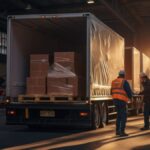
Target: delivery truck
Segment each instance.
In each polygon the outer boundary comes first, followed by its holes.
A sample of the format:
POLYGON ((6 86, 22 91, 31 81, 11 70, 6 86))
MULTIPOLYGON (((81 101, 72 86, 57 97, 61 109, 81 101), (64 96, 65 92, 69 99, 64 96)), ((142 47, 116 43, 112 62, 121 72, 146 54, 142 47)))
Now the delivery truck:
POLYGON ((142 61, 142 72, 146 73, 149 78, 150 78, 150 56, 149 58, 146 54, 142 53, 142 59, 141 57, 142 61))
POLYGON ((141 95, 139 95, 137 94, 141 91, 140 78, 139 76, 142 69, 141 66, 142 66, 141 53, 137 48, 133 47, 126 47, 125 50, 125 65, 126 79, 127 79, 134 94, 134 97, 129 101, 129 105, 127 106, 129 106, 128 111, 129 109, 130 114, 137 115, 142 112, 142 106, 143 100, 141 95))
POLYGON ((11 98, 11 103, 6 108, 6 123, 11 125, 16 124, 26 125, 30 127, 39 126, 49 126, 53 125, 64 126, 62 125, 85 126, 96 129, 105 125, 114 113, 114 108, 110 91, 112 80, 116 78, 118 75, 119 70, 124 69, 124 38, 119 35, 93 15, 90 13, 68 13, 66 14, 49 14, 27 15, 13 15, 8 17, 8 31, 7 70, 7 85, 6 94, 11 98))

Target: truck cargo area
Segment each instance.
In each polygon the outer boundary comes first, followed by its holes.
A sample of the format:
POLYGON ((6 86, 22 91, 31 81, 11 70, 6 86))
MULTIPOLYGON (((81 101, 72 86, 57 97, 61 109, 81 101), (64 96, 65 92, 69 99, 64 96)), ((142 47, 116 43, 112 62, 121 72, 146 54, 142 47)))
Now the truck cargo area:
MULTIPOLYGON (((85 17, 69 17, 65 18, 61 17, 61 18, 57 17, 45 18, 42 16, 34 20, 30 18, 17 19, 17 18, 13 19, 9 25, 11 32, 10 43, 11 50, 7 57, 11 56, 10 62, 8 62, 9 73, 7 74, 9 75, 7 83, 8 84, 7 88, 7 95, 10 95, 12 97, 16 97, 20 94, 25 94, 26 90, 26 79, 29 75, 29 67, 30 67, 29 63, 30 55, 33 54, 50 54, 50 60, 51 65, 53 62, 53 58, 54 52, 69 52, 69 51, 77 53, 81 56, 79 56, 82 60, 78 62, 79 68, 83 70, 80 76, 82 76, 85 78, 86 71, 85 66, 86 62, 86 29, 87 31, 86 25, 86 21, 85 17)), ((80 81, 80 83, 86 84, 84 80, 80 81)))

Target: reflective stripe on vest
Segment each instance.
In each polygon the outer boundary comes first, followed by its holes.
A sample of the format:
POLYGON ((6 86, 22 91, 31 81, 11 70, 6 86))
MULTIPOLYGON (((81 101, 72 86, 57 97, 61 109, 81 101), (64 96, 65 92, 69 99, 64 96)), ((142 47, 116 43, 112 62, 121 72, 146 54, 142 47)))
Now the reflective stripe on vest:
POLYGON ((113 99, 118 99, 123 101, 128 102, 128 97, 125 90, 123 89, 123 85, 125 80, 121 78, 117 78, 116 80, 112 81, 112 95, 113 99))

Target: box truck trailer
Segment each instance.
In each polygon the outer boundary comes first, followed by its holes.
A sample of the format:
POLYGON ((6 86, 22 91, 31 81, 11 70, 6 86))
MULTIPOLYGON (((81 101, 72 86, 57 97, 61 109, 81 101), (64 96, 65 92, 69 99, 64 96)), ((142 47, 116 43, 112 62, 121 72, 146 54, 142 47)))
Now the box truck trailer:
POLYGON ((131 100, 128 106, 129 106, 130 113, 138 115, 138 114, 142 112, 142 106, 143 100, 141 95, 139 95, 137 94, 141 91, 140 80, 139 74, 140 76, 142 62, 141 57, 141 53, 137 48, 133 47, 126 47, 125 50, 125 66, 126 78, 128 81, 131 87, 131 88, 134 93, 133 99, 131 99, 131 100))
POLYGON ((130 84, 131 87, 134 92, 140 92, 140 80, 139 76, 141 71, 140 67, 141 68, 140 52, 140 51, 134 47, 126 47, 125 50, 125 64, 126 78, 130 84))
POLYGON ((21 15, 8 16, 8 39, 7 62, 7 88, 6 93, 12 100, 10 104, 6 108, 6 124, 21 124, 31 126, 40 125, 56 125, 63 126, 61 125, 87 126, 96 129, 106 124, 108 120, 109 116, 113 115, 114 106, 112 106, 112 99, 110 91, 112 79, 113 81, 118 75, 119 70, 124 68, 124 38, 122 37, 107 26, 92 14, 90 13, 71 13, 67 14, 21 15), (62 95, 60 90, 47 94, 47 88, 45 94, 37 93, 27 93, 27 79, 30 75, 31 67, 31 55, 44 54, 42 55, 49 54, 50 71, 46 77, 48 81, 50 76, 54 78, 47 84, 53 88, 49 88, 50 92, 54 89, 54 87, 60 79, 60 76, 66 72, 66 68, 61 66, 57 61, 59 62, 59 58, 56 57, 59 52, 61 57, 64 53, 73 53, 78 57, 73 57, 76 71, 69 70, 69 73, 77 77, 75 83, 71 85, 73 86, 77 85, 76 89, 76 93, 70 93, 66 92, 62 95))
POLYGON ((150 76, 150 56, 149 58, 146 54, 142 53, 142 72, 146 73, 149 78, 150 76))

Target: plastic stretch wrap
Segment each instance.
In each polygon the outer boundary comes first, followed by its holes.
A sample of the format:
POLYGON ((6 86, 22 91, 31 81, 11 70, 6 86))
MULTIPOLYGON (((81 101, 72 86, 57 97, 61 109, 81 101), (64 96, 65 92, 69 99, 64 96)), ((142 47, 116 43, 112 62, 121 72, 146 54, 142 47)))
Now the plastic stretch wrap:
POLYGON ((48 77, 53 77, 57 78, 66 77, 74 77, 77 75, 75 73, 71 72, 68 68, 64 67, 61 65, 57 63, 54 63, 51 67, 48 72, 48 77))
POLYGON ((47 94, 51 95, 70 96, 77 96, 78 82, 78 80, 76 74, 72 72, 68 69, 64 67, 57 63, 54 63, 52 67, 49 70, 47 80, 47 94))
POLYGON ((109 95, 110 93, 111 82, 117 77, 119 70, 124 68, 124 39, 120 36, 114 32, 102 23, 99 21, 91 20, 90 31, 90 58, 91 64, 90 68, 91 80, 91 96, 102 95, 109 95))

